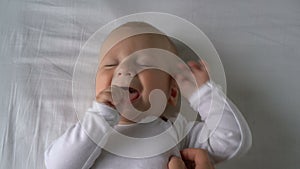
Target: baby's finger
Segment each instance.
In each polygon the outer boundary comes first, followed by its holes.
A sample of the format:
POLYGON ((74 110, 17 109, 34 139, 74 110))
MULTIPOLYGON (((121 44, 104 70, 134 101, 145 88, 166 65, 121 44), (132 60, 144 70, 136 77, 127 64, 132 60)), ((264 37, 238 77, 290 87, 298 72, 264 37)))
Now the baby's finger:
POLYGON ((193 61, 189 61, 187 64, 191 67, 192 71, 196 69, 197 70, 201 70, 201 64, 196 63, 198 62, 193 61))
POLYGON ((179 74, 175 75, 176 82, 177 81, 179 82, 184 81, 185 78, 184 77, 182 74, 179 74))
POLYGON ((182 85, 183 85, 190 82, 190 80, 185 76, 181 74, 179 74, 175 76, 175 78, 177 82, 178 83, 182 85))
POLYGON ((103 91, 99 93, 96 97, 97 100, 102 101, 107 101, 105 100, 109 101, 113 101, 112 100, 110 92, 104 91, 103 91))
POLYGON ((191 65, 190 67, 188 63, 180 63, 176 66, 179 68, 178 71, 179 73, 186 72, 190 72, 191 70, 191 65))
POLYGON ((103 103, 111 107, 115 108, 114 103, 113 105, 113 101, 110 90, 108 89, 105 90, 100 92, 96 97, 96 101, 100 103, 103 103))
POLYGON ((200 63, 193 62, 189 62, 189 66, 190 66, 193 73, 196 77, 200 75, 207 74, 209 73, 207 71, 204 64, 203 65, 201 61, 198 62, 200 63))
POLYGON ((201 66, 202 70, 204 70, 208 72, 209 68, 208 70, 209 66, 208 68, 208 63, 207 62, 203 60, 199 60, 199 62, 201 66))

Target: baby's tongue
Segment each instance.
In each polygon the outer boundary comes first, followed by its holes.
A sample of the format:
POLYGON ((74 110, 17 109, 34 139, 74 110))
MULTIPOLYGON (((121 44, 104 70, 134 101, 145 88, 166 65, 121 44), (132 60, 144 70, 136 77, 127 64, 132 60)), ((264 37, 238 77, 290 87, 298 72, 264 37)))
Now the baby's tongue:
POLYGON ((129 89, 129 95, 130 101, 134 101, 135 100, 139 97, 139 95, 138 91, 137 91, 133 89, 129 89))

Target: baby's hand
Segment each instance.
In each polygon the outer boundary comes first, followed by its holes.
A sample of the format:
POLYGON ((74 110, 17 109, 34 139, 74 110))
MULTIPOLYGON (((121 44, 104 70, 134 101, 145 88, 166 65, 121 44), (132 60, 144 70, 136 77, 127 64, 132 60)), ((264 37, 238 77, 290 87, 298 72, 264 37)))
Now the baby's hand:
POLYGON ((117 92, 119 93, 116 95, 121 97, 123 95, 122 91, 123 90, 116 86, 112 86, 110 87, 109 87, 100 92, 96 97, 96 101, 100 103, 102 103, 111 107, 115 109, 117 108, 115 106, 120 102, 120 98, 114 98, 113 100, 112 93, 112 89, 117 92))
POLYGON ((176 80, 181 86, 183 91, 181 91, 184 97, 188 98, 201 86, 209 80, 209 75, 207 69, 207 63, 203 61, 199 60, 199 63, 194 61, 188 61, 187 63, 192 73, 194 79, 195 77, 197 88, 195 88, 194 81, 191 77, 188 76, 189 71, 190 72, 185 65, 181 64, 178 65, 179 69, 180 69, 179 73, 175 76, 176 80))

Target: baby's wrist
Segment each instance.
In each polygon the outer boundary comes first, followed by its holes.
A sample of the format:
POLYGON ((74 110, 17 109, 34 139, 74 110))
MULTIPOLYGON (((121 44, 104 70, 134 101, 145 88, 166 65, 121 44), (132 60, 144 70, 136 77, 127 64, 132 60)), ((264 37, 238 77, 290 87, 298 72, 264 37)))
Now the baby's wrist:
POLYGON ((198 90, 202 90, 200 89, 205 87, 203 86, 207 86, 209 82, 210 81, 205 81, 207 82, 200 84, 202 85, 197 84, 197 87, 193 87, 191 86, 185 89, 184 92, 183 96, 187 99, 190 100, 191 96, 192 98, 198 90))
POLYGON ((201 98, 207 91, 211 90, 212 86, 212 83, 210 81, 206 81, 205 83, 198 87, 198 89, 193 92, 187 99, 188 99, 190 103, 192 103, 196 100, 200 100, 198 99, 201 98))

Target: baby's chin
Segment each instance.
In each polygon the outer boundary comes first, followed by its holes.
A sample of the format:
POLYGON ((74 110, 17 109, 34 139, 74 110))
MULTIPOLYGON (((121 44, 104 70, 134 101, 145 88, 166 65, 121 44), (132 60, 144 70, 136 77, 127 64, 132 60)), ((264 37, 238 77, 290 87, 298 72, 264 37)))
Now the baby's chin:
POLYGON ((139 123, 144 119, 148 117, 149 116, 142 113, 138 114, 134 113, 122 112, 121 115, 120 119, 119 124, 124 123, 139 123))
POLYGON ((144 117, 138 117, 134 119, 129 119, 123 116, 121 116, 118 124, 129 124, 140 123, 148 116, 144 117))
POLYGON ((136 112, 134 113, 130 112, 122 111, 120 119, 119 124, 124 124, 141 123, 148 123, 157 119, 160 118, 160 114, 150 114, 146 112, 136 112))
POLYGON ((129 120, 126 118, 122 116, 121 116, 119 121, 118 124, 131 124, 136 123, 136 122, 129 120))
POLYGON ((146 104, 142 104, 141 102, 134 102, 136 103, 128 104, 119 104, 117 107, 118 111, 120 112, 121 116, 119 124, 142 123, 147 123, 155 120, 161 116, 162 116, 163 113, 158 112, 151 110, 150 105, 146 104))

